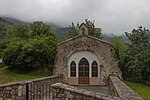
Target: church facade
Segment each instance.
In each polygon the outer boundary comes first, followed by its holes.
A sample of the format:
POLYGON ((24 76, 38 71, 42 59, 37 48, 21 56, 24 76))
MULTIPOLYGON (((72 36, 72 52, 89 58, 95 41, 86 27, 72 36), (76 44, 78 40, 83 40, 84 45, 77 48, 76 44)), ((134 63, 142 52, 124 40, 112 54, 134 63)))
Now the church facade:
POLYGON ((88 35, 88 27, 83 23, 82 23, 79 28, 79 33, 80 35, 66 40, 58 44, 58 52, 55 60, 54 71, 54 75, 62 74, 63 76, 64 83, 71 85, 78 85, 82 84, 91 85, 106 85, 109 77, 111 75, 118 76, 116 77, 122 78, 120 69, 118 67, 117 63, 113 57, 111 43, 107 41, 93 37, 88 35))

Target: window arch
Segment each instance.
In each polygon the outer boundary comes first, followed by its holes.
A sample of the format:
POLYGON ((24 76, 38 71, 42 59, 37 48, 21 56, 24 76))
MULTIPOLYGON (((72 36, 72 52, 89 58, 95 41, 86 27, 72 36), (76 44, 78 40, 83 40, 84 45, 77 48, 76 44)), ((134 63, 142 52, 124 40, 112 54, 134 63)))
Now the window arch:
POLYGON ((80 76, 84 76, 88 77, 89 75, 89 63, 87 59, 83 57, 80 61, 79 64, 79 78, 80 76))
POLYGON ((92 77, 98 77, 98 65, 96 61, 93 61, 92 66, 92 77))
POLYGON ((89 63, 87 59, 83 57, 80 61, 79 64, 80 65, 89 65, 89 63))
POLYGON ((70 65, 70 76, 72 77, 76 77, 76 64, 73 60, 70 65))

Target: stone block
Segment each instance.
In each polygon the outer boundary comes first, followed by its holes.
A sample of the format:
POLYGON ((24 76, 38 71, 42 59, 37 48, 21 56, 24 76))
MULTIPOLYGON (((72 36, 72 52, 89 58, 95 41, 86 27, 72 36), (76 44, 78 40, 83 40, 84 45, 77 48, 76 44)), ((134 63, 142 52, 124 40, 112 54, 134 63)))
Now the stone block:
POLYGON ((8 91, 12 90, 12 89, 11 85, 10 87, 5 87, 5 90, 8 91))
POLYGON ((2 99, 5 100, 13 100, 10 98, 4 98, 6 99, 2 99))
POLYGON ((18 96, 22 96, 23 94, 23 86, 18 86, 18 96))

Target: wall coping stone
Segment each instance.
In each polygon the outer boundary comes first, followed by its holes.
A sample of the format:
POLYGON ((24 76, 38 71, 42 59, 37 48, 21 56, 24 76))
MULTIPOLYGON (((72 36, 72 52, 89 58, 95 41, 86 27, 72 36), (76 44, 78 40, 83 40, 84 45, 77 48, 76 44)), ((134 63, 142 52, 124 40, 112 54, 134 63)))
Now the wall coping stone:
POLYGON ((118 95, 121 99, 122 100, 143 100, 142 97, 141 97, 131 89, 117 77, 115 76, 110 76, 110 80, 108 81, 111 81, 114 87, 118 94, 118 95))
POLYGON ((42 78, 33 79, 25 81, 20 81, 8 83, 4 84, 0 84, 0 88, 3 87, 7 87, 5 86, 9 87, 7 86, 18 85, 23 85, 33 82, 47 80, 52 78, 56 78, 63 75, 53 75, 55 76, 50 76, 42 78))
POLYGON ((73 93, 83 95, 88 97, 92 97, 91 98, 93 97, 101 100, 122 100, 120 98, 111 96, 112 95, 108 95, 97 93, 92 91, 84 90, 86 89, 81 89, 68 85, 61 83, 54 83, 56 84, 52 84, 51 87, 55 89, 60 89, 73 93))

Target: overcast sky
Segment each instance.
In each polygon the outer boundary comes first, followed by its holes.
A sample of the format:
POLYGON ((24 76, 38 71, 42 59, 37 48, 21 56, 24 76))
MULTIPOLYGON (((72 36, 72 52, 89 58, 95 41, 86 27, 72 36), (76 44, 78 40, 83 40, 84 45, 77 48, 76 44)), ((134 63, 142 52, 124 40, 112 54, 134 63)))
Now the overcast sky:
POLYGON ((136 28, 141 25, 147 28, 150 28, 150 0, 0 0, 0 16, 10 16, 24 21, 28 21, 33 22, 31 21, 41 20, 53 23, 62 26, 69 26, 73 20, 73 22, 83 22, 85 18, 86 19, 95 20, 95 23, 97 27, 101 27, 103 32, 103 33, 107 33, 112 34, 110 33, 117 34, 121 34, 127 31, 129 32, 134 28, 136 28))

